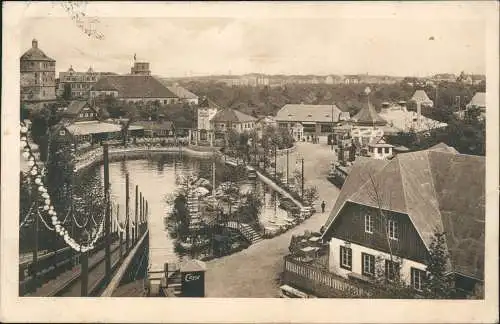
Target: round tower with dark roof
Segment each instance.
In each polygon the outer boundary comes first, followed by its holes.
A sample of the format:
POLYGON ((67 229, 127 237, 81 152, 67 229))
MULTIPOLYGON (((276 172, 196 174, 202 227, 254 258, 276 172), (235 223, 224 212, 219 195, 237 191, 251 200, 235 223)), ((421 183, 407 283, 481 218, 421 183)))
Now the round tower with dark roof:
POLYGON ((39 49, 37 39, 32 39, 32 47, 23 54, 20 58, 20 76, 21 100, 28 103, 49 102, 56 99, 56 82, 55 69, 56 61, 46 55, 43 51, 39 49))

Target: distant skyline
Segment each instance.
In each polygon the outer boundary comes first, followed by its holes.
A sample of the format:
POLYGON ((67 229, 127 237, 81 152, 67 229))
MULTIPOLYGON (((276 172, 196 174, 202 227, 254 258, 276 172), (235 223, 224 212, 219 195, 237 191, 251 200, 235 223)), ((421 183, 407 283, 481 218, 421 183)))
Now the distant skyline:
POLYGON ((250 73, 297 75, 361 74, 403 76, 425 76, 441 73, 465 73, 486 74, 485 22, 476 18, 461 19, 391 18, 378 19, 374 18, 279 18, 275 19, 194 17, 187 18, 100 18, 94 25, 95 29, 105 36, 102 40, 93 39, 83 33, 76 23, 68 17, 24 19, 21 35, 20 55, 30 48, 32 38, 38 39, 40 49, 56 60, 56 72, 67 71, 70 66, 79 71, 85 71, 91 66, 97 71, 121 73, 129 73, 136 53, 138 61, 145 61, 151 64, 152 74, 164 77, 177 77, 211 75, 238 75, 250 73))

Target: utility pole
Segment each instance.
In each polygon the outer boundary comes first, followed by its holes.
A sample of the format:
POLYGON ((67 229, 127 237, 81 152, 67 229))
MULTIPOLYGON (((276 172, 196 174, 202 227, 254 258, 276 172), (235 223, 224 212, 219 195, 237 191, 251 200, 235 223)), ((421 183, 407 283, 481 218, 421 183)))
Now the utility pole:
POLYGON ((334 144, 333 140, 334 136, 334 119, 333 115, 334 111, 334 107, 332 103, 331 122, 332 120, 331 129, 331 140, 330 138, 331 144, 331 148, 333 152, 334 149, 334 144))
POLYGON ((287 149, 286 162, 286 183, 288 186, 289 172, 289 149, 287 149))
POLYGON ((126 220, 125 224, 126 230, 126 251, 128 251, 130 242, 130 232, 129 213, 130 213, 129 208, 130 197, 129 196, 129 185, 130 187, 129 179, 129 175, 130 174, 126 173, 126 220))
POLYGON ((111 276, 111 252, 110 248, 111 244, 110 227, 110 211, 109 178, 109 168, 108 143, 103 143, 103 151, 104 173, 104 179, 105 201, 106 204, 105 209, 105 282, 109 283, 111 276))
POLYGON ((303 201, 304 195, 304 158, 302 158, 301 161, 302 176, 301 177, 301 197, 303 201))

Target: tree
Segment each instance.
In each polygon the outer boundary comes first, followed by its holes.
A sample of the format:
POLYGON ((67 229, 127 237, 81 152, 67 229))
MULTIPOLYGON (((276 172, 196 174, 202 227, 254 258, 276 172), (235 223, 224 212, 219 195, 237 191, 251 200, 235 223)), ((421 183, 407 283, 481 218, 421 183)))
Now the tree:
POLYGON ((67 83, 64 84, 63 94, 62 96, 64 100, 71 100, 72 98, 71 84, 67 83))
POLYGON ((429 248, 429 253, 426 264, 427 265, 426 272, 426 277, 423 283, 423 291, 427 297, 435 299, 447 299, 456 297, 457 293, 454 287, 454 278, 447 273, 448 271, 449 255, 446 246, 446 238, 445 233, 439 232, 435 232, 434 236, 429 248))
POLYGON ((319 199, 319 194, 318 190, 316 186, 310 186, 304 189, 304 199, 306 203, 310 206, 317 200, 319 199))

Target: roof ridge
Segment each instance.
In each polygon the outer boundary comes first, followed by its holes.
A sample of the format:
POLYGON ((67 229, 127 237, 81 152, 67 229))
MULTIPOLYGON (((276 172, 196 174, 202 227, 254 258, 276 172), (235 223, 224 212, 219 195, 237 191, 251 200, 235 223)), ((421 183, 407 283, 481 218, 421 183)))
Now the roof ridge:
MULTIPOLYGON (((443 216, 441 212, 440 201, 440 200, 437 194, 434 181, 433 169, 431 166, 429 154, 432 151, 426 150, 425 153, 426 160, 428 167, 428 168, 430 175, 431 185, 433 194, 437 203, 437 209, 440 217, 441 228, 444 228, 443 220, 443 216)), ((455 157, 452 157, 452 161, 453 159, 455 157)))

